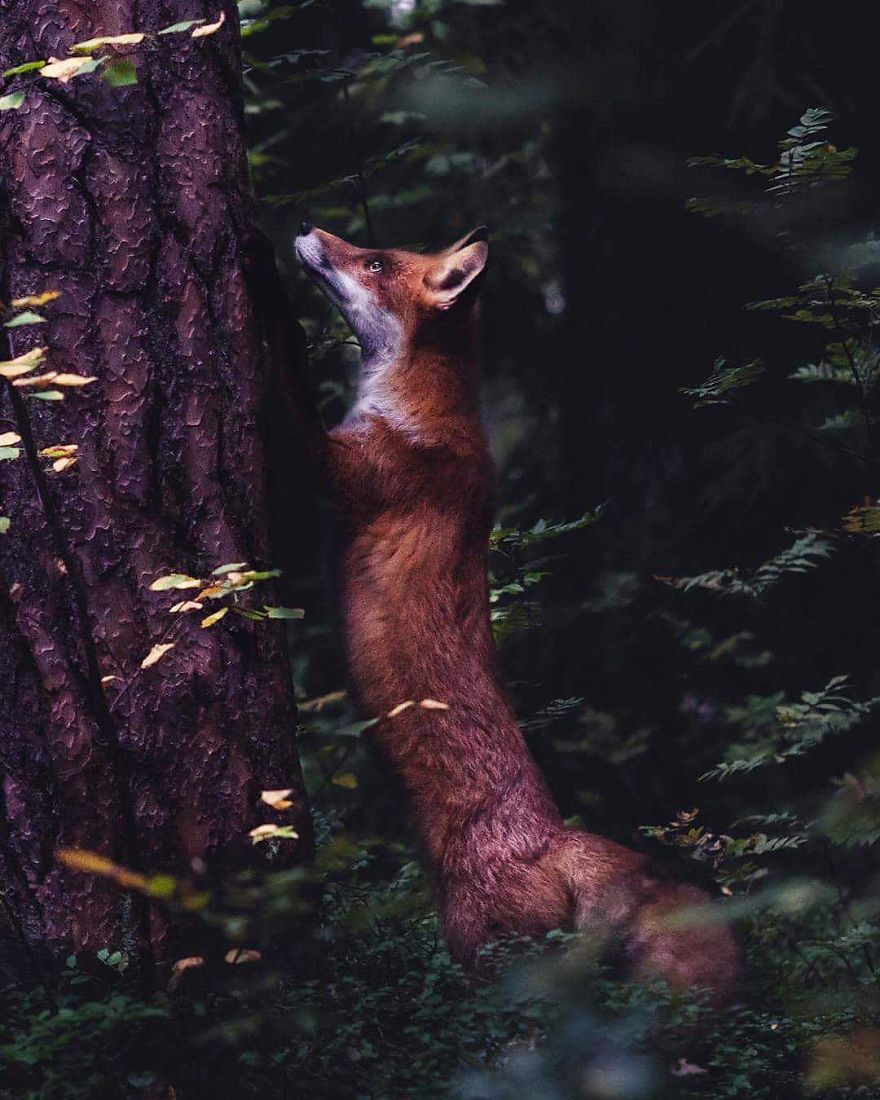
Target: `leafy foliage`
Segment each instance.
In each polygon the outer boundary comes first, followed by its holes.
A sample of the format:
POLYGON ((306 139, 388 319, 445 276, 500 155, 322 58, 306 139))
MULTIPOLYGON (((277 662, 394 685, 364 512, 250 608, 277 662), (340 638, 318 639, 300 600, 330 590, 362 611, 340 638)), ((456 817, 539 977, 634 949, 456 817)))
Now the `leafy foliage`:
POLYGON ((712 373, 706 381, 697 387, 682 388, 681 392, 692 399, 696 407, 726 403, 730 392, 753 384, 763 372, 763 368, 758 360, 738 367, 729 367, 723 358, 718 358, 715 363, 712 373))
POLYGON ((828 537, 818 532, 807 532, 786 548, 762 564, 749 575, 744 577, 736 570, 715 570, 689 577, 679 578, 662 578, 670 585, 681 590, 704 589, 726 595, 741 595, 760 597, 790 574, 803 574, 818 567, 831 554, 833 545, 828 537))

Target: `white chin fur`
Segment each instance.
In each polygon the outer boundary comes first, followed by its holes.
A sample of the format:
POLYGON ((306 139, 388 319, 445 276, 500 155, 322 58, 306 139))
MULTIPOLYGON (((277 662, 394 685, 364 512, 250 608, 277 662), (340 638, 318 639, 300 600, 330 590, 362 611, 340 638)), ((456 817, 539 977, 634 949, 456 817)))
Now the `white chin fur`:
POLYGON ((402 348, 402 326, 395 316, 377 305, 369 290, 352 277, 325 265, 323 251, 319 242, 310 236, 298 236, 293 246, 297 258, 342 313, 362 347, 362 365, 358 388, 358 400, 349 415, 367 414, 381 417, 394 427, 410 434, 407 420, 383 384, 383 373, 399 358, 402 348))

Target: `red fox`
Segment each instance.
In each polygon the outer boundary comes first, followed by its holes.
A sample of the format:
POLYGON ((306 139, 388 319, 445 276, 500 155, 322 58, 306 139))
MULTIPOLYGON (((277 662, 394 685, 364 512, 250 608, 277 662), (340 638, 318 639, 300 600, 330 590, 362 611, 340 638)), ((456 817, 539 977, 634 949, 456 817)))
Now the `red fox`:
POLYGON ((453 958, 472 966, 480 946, 505 933, 541 935, 554 928, 581 929, 616 940, 636 975, 664 978, 672 988, 703 987, 721 1004, 735 987, 738 963, 734 937, 724 923, 675 924, 675 915, 709 902, 701 890, 653 875, 645 857, 616 843, 566 826, 524 741, 503 689, 490 625, 486 550, 493 516, 493 468, 478 405, 475 293, 488 256, 488 230, 479 227, 442 252, 428 254, 360 248, 304 223, 294 249, 304 269, 341 311, 362 347, 357 400, 341 424, 319 441, 330 491, 347 524, 347 543, 340 569, 342 630, 354 699, 366 716, 385 714, 403 701, 428 698, 448 703, 448 710, 412 708, 378 724, 375 738, 402 782, 431 872, 442 931, 453 958))

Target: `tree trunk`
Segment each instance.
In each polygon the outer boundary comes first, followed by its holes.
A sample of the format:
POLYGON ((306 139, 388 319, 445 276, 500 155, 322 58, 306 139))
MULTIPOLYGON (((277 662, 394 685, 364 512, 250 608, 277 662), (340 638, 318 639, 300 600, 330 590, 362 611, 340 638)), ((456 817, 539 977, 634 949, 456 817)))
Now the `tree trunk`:
MULTIPOLYGON (((287 861, 302 853, 310 831, 294 738, 295 714, 282 621, 251 622, 232 613, 209 630, 200 628, 201 615, 169 614, 169 605, 193 592, 150 592, 151 580, 173 571, 204 577, 222 563, 274 564, 268 533, 268 414, 275 373, 260 282, 267 278, 265 253, 250 225, 236 5, 230 0, 0 0, 0 70, 34 59, 67 56, 71 44, 100 35, 157 30, 182 19, 227 17, 219 32, 193 40, 190 32, 162 35, 120 50, 136 65, 138 83, 114 88, 96 72, 65 82, 30 74, 8 81, 4 91, 27 89, 22 107, 0 113, 0 225, 4 300, 51 289, 61 296, 45 308, 49 324, 7 330, 12 355, 47 344, 48 368, 98 377, 60 402, 39 401, 1 380, 0 431, 22 435, 22 456, 0 463, 0 510, 12 523, 0 540, 0 872, 6 915, 30 943, 58 950, 150 942, 158 958, 171 948, 165 923, 155 909, 134 929, 119 890, 94 876, 66 872, 54 859, 58 847, 92 849, 130 867, 171 871, 202 860, 225 866, 256 855, 287 861), (246 832, 263 820, 295 825, 302 837, 252 848, 246 832), (78 464, 58 473, 36 451, 57 443, 78 443, 78 464), (279 815, 260 803, 260 789, 293 787, 294 809, 279 815), (142 671, 140 661, 162 639, 177 642, 160 662, 142 671)), ((261 586, 255 604, 274 602, 261 586)))

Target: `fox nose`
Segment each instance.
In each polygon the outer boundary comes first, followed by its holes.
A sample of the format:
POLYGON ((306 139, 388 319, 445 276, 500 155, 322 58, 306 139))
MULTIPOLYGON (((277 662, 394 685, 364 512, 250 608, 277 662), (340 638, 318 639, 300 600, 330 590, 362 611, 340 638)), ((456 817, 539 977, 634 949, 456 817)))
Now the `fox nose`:
POLYGON ((311 231, 313 227, 311 223, 305 220, 300 223, 299 231, 300 235, 308 235, 311 231))

